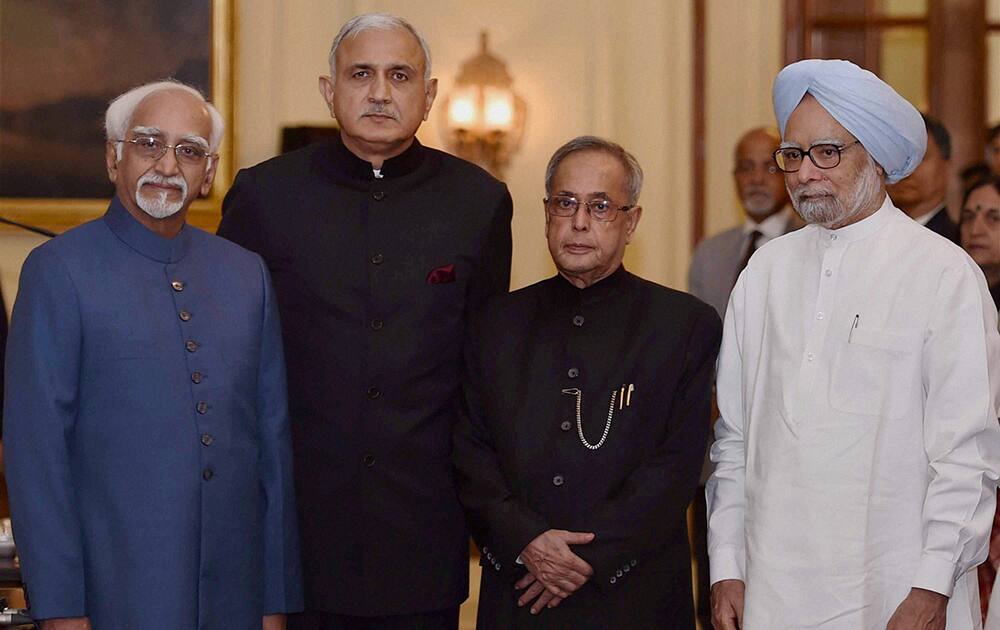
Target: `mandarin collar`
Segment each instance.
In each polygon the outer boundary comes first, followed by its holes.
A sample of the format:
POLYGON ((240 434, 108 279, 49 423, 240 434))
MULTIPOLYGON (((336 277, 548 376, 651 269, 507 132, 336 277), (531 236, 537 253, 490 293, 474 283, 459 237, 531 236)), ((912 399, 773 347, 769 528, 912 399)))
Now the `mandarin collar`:
POLYGON ((882 204, 876 212, 869 216, 852 224, 833 230, 817 225, 817 233, 822 241, 826 241, 833 245, 845 246, 850 243, 864 239, 876 233, 895 216, 901 215, 902 211, 896 208, 887 193, 882 204))
POLYGON ((185 224, 175 238, 167 239, 156 234, 141 224, 136 218, 132 216, 116 196, 112 200, 110 205, 103 219, 114 234, 123 242, 131 248, 144 256, 163 263, 175 263, 182 259, 189 250, 191 229, 185 224))
MULTIPOLYGON (((330 155, 335 169, 343 175, 352 179, 364 181, 375 181, 373 167, 371 163, 360 158, 352 152, 344 144, 338 133, 330 142, 330 155)), ((415 136, 410 146, 399 155, 385 160, 380 171, 381 179, 391 179, 401 177, 415 171, 422 163, 425 157, 426 150, 415 136)))
POLYGON ((604 278, 586 288, 578 288, 559 273, 553 279, 559 301, 572 304, 583 304, 587 305, 597 303, 619 294, 626 289, 632 277, 630 273, 625 270, 624 265, 620 264, 616 270, 604 278))

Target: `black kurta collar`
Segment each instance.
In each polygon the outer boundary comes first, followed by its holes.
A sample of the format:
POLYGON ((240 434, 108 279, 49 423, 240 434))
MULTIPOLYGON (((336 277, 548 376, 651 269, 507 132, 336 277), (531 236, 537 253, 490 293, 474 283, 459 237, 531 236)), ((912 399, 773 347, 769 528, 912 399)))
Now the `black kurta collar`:
POLYGON ((553 280, 555 285, 557 299, 561 302, 571 304, 594 304, 619 295, 626 290, 632 276, 625 269, 622 263, 614 272, 592 285, 582 289, 578 288, 561 275, 557 275, 553 280))
MULTIPOLYGON (((358 157, 345 146, 338 134, 331 142, 330 153, 333 167, 342 175, 354 180, 369 181, 375 180, 372 164, 358 157)), ((412 144, 400 154, 384 161, 380 173, 383 179, 391 179, 401 177, 415 171, 424 161, 426 150, 415 137, 412 144)))
POLYGON ((179 234, 174 239, 166 239, 154 233, 144 226, 130 214, 117 197, 114 197, 105 215, 104 220, 113 233, 128 246, 144 256, 165 263, 172 263, 181 260, 186 254, 190 245, 190 235, 191 231, 185 223, 179 234))

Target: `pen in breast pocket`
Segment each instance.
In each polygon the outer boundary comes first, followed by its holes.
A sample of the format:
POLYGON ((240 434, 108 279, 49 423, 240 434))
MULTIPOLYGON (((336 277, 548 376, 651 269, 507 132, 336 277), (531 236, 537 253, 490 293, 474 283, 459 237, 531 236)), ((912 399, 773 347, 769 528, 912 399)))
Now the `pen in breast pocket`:
POLYGON ((853 335, 854 330, 858 328, 859 323, 860 319, 860 315, 856 314, 851 328, 849 334, 848 343, 851 343, 853 335))

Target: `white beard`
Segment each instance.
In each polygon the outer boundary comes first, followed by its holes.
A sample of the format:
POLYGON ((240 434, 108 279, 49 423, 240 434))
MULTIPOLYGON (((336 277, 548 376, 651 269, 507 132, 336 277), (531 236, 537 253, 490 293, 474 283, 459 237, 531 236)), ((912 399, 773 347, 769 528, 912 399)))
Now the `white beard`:
POLYGON ((186 181, 180 174, 170 177, 165 177, 152 173, 146 173, 137 181, 136 196, 137 205, 146 213, 155 219, 162 219, 172 216, 181 210, 187 197, 188 189, 186 181), (175 202, 168 202, 167 197, 168 191, 163 191, 151 196, 143 195, 142 188, 146 183, 151 183, 179 187, 181 195, 180 200, 175 202))
POLYGON ((873 161, 869 158, 868 163, 864 166, 856 184, 845 203, 837 197, 832 189, 821 184, 812 186, 804 185, 789 193, 795 209, 805 221, 811 224, 817 224, 827 228, 844 223, 875 203, 881 191, 881 182, 873 161), (822 196, 814 197, 803 197, 804 193, 814 194, 818 192, 826 193, 822 196))

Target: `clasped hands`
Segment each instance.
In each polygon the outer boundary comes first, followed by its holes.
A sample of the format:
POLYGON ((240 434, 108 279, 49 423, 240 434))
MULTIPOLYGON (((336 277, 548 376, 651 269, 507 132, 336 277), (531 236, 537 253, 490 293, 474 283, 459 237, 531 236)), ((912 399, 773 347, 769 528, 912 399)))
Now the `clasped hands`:
POLYGON ((515 584, 515 590, 525 589, 518 599, 518 605, 523 606, 531 603, 531 614, 538 614, 545 608, 553 608, 585 584, 593 574, 593 567, 570 550, 570 545, 584 545, 593 541, 596 534, 550 529, 536 537, 520 554, 521 560, 529 572, 515 584))

